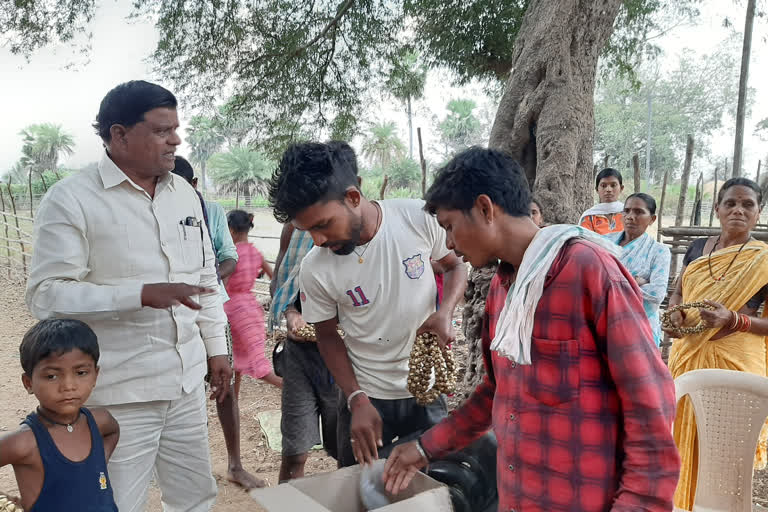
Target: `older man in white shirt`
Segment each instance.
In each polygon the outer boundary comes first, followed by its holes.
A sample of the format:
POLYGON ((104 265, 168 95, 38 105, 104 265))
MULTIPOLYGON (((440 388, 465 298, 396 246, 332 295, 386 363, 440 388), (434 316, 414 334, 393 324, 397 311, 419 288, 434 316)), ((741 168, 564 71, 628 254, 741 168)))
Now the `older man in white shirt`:
POLYGON ((203 378, 209 365, 213 397, 222 398, 228 389, 231 372, 227 357, 225 334, 226 320, 218 293, 214 256, 204 223, 201 205, 192 187, 181 178, 170 173, 175 164, 174 152, 180 142, 175 97, 165 88, 143 81, 131 81, 115 87, 102 101, 95 126, 107 149, 96 170, 82 172, 58 182, 42 200, 35 224, 34 254, 26 296, 28 307, 37 318, 72 317, 86 321, 98 336, 101 350, 100 375, 88 405, 107 407, 120 424, 121 438, 108 466, 120 512, 145 510, 149 483, 155 472, 165 511, 210 511, 216 496, 216 485, 211 473, 203 378))

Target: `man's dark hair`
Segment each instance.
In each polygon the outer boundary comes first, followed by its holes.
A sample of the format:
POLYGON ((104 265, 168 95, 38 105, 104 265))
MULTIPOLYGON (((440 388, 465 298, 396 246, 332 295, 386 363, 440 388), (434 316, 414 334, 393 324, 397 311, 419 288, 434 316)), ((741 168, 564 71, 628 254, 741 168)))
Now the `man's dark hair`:
POLYGON ((626 198, 625 203, 630 199, 635 198, 642 200, 645 204, 651 215, 656 215, 657 203, 653 197, 645 193, 640 192, 638 193, 634 193, 630 195, 626 198))
POLYGON ((117 123, 129 128, 144 120, 144 114, 156 108, 177 108, 177 100, 171 92, 161 86, 141 80, 135 80, 120 84, 108 92, 102 101, 93 127, 105 143, 111 140, 110 128, 117 123))
POLYGON ((539 209, 539 210, 543 215, 543 209, 541 204, 538 199, 534 198, 536 197, 531 196, 531 202, 536 204, 539 209))
POLYGON ((228 227, 237 233, 249 232, 254 226, 253 221, 254 215, 242 210, 232 210, 227 215, 228 227))
POLYGON ((351 166, 346 163, 343 158, 335 158, 327 144, 308 142, 291 145, 285 152, 277 168, 270 179, 269 190, 269 202, 277 222, 284 223, 291 221, 300 212, 318 202, 342 201, 349 187, 358 188, 357 177, 351 166))
POLYGON ((26 375, 31 377, 35 367, 43 360, 53 355, 57 356, 78 349, 94 359, 94 364, 98 364, 100 353, 96 334, 88 325, 81 321, 73 319, 46 319, 38 323, 26 332, 19 347, 21 365, 26 375))
POLYGON ((359 174, 356 155, 354 150, 347 142, 335 140, 331 140, 326 143, 334 161, 338 160, 345 165, 349 165, 356 176, 359 174))
POLYGON ((193 183, 194 175, 194 171, 190 163, 184 158, 180 156, 175 156, 175 167, 172 172, 180 176, 186 180, 190 185, 193 183))
POLYGON ((595 182, 595 190, 599 189, 599 184, 601 180, 606 178, 613 177, 617 178, 621 186, 623 186, 623 178, 621 174, 618 170, 611 168, 605 168, 596 175, 595 182))
POLYGON ((507 214, 516 217, 529 217, 531 197, 527 180, 521 167, 513 158, 500 151, 478 147, 472 147, 458 154, 439 170, 434 182, 426 192, 425 201, 425 209, 434 215, 438 208, 460 210, 465 213, 471 210, 478 196, 485 194, 507 214))
POLYGON ((743 186, 752 189, 755 193, 757 197, 758 209, 762 204, 763 195, 760 186, 754 181, 750 179, 742 177, 728 179, 722 186, 722 187, 718 193, 717 202, 718 206, 722 201, 726 191, 733 186, 743 186))

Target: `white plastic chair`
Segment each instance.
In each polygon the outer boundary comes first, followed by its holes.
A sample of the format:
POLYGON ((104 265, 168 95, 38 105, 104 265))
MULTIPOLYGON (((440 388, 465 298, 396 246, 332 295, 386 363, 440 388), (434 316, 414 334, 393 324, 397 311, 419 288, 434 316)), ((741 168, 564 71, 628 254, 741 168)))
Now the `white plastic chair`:
POLYGON ((699 459, 697 484, 693 512, 752 512, 753 460, 760 432, 768 414, 768 378, 750 373, 718 369, 702 369, 688 372, 675 379, 676 401, 688 395, 693 406, 697 426, 699 459))

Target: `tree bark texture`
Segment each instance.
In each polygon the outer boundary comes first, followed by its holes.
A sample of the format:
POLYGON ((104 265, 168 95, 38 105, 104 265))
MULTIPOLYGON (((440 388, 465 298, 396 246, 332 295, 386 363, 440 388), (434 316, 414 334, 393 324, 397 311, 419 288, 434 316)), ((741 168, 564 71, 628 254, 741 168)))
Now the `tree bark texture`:
POLYGON ((622 0, 533 0, 527 10, 515 43, 512 71, 498 109, 490 137, 489 147, 506 151, 518 160, 524 168, 534 194, 542 204, 544 218, 551 223, 573 223, 592 202, 592 186, 594 115, 594 91, 598 59, 613 30, 613 25, 622 0))
MULTIPOLYGON (((533 193, 542 204, 544 217, 548 223, 574 223, 592 203, 594 112, 594 91, 598 59, 613 30, 613 26, 622 0, 531 0, 514 44, 513 67, 497 111, 490 137, 489 147, 507 152, 515 158, 524 169, 533 193)), ((467 303, 464 310, 464 328, 470 354, 464 383, 474 383, 483 375, 480 354, 480 325, 489 282, 496 268, 472 270, 466 295, 467 303)))
POLYGON ((732 177, 736 177, 741 176, 744 131, 744 127, 746 112, 746 101, 749 69, 751 50, 752 36, 756 4, 756 0, 748 0, 747 7, 740 74, 735 136, 733 163, 733 172, 732 177))

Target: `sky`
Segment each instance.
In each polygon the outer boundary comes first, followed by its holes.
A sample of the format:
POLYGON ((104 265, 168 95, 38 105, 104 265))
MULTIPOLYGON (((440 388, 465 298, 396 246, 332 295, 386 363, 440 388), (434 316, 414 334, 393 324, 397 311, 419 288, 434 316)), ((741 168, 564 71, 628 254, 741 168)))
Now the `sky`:
MULTIPOLYGON (((73 155, 61 159, 60 163, 67 167, 78 167, 100 159, 101 143, 91 127, 101 100, 108 90, 122 82, 133 79, 155 80, 148 59, 158 39, 154 24, 143 20, 129 21, 125 18, 131 11, 131 0, 117 0, 113 2, 102 2, 90 27, 93 33, 92 46, 87 62, 80 56, 74 55, 70 47, 46 48, 35 53, 28 63, 23 57, 13 56, 4 48, 0 48, 0 90, 5 118, 0 127, 0 176, 20 158, 22 141, 19 132, 29 124, 47 122, 61 124, 75 139, 76 147, 73 155), (68 68, 73 59, 78 65, 68 68)), ((664 51, 664 61, 672 64, 682 48, 686 46, 705 53, 726 37, 729 31, 722 26, 724 17, 731 16, 736 29, 741 31, 743 27, 743 8, 731 0, 705 0, 701 15, 693 27, 678 27, 657 41, 664 51)), ((744 160, 748 175, 757 164, 757 159, 768 156, 768 144, 751 135, 759 119, 768 118, 768 67, 758 64, 768 62, 768 28, 764 20, 757 21, 754 34, 749 84, 755 91, 755 104, 751 116, 746 123, 744 160)), ((445 73, 434 72, 429 74, 425 99, 416 103, 414 127, 422 126, 425 146, 438 146, 432 116, 444 117, 447 99, 469 96, 493 111, 495 107, 478 86, 460 89, 451 86, 445 73)), ((394 100, 384 99, 369 121, 392 121, 397 122, 402 140, 407 144, 408 138, 406 117, 401 106, 394 100)), ((728 126, 712 140, 712 154, 732 155, 733 150, 733 126, 728 126)), ((185 122, 195 113, 185 110, 182 103, 179 108, 183 139, 185 122)), ((178 154, 187 155, 190 149, 183 143, 178 154)), ((439 158, 433 151, 427 155, 428 159, 439 158)))

